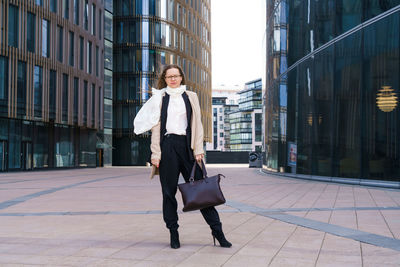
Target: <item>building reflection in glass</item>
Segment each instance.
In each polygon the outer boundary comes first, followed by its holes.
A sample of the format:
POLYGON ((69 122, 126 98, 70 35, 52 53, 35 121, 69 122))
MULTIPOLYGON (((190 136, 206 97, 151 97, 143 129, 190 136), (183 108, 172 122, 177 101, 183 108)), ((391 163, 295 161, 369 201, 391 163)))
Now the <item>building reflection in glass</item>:
POLYGON ((281 1, 267 0, 267 39, 271 40, 267 45, 267 69, 265 118, 266 123, 265 136, 266 157, 264 168, 277 171, 311 175, 381 180, 400 181, 400 141, 399 137, 400 113, 397 104, 400 86, 399 52, 400 46, 400 6, 398 1, 348 1, 336 0, 308 1, 281 1), (288 163, 288 150, 293 143, 297 149, 297 160, 294 165, 288 163))

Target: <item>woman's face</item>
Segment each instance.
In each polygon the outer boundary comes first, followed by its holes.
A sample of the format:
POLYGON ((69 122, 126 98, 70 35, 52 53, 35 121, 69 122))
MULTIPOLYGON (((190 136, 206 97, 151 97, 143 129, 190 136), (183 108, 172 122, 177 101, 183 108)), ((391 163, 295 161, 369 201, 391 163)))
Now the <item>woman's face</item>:
POLYGON ((180 74, 179 69, 175 68, 172 68, 167 70, 165 76, 165 80, 166 82, 168 87, 172 88, 176 88, 180 87, 182 81, 182 77, 180 74))

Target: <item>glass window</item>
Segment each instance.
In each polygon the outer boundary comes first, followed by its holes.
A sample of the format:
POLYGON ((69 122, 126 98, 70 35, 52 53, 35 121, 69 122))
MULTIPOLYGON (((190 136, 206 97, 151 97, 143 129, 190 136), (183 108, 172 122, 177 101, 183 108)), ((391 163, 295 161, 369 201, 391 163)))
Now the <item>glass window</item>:
POLYGON ((9 27, 8 32, 8 44, 9 46, 18 47, 18 21, 19 23, 18 7, 10 4, 9 7, 9 18, 8 23, 9 27))
POLYGON ((91 119, 92 125, 94 128, 95 122, 95 115, 96 117, 95 110, 96 99, 95 90, 95 84, 92 84, 91 97, 92 102, 91 105, 92 107, 91 112, 92 110, 91 115, 91 119))
POLYGON ((63 62, 63 27, 57 25, 58 43, 57 50, 57 57, 58 61, 63 62))
POLYGON ((91 34, 94 35, 96 34, 96 7, 93 3, 92 5, 92 14, 91 12, 92 17, 91 30, 91 34))
POLYGON ((104 93, 105 97, 110 98, 112 98, 112 72, 110 70, 106 69, 104 69, 104 93))
POLYGON ((96 76, 99 76, 99 48, 100 47, 96 46, 96 56, 95 54, 96 58, 96 67, 95 65, 96 71, 96 76))
POLYGON ((75 51, 74 42, 74 34, 71 30, 69 33, 70 43, 69 61, 69 65, 72 66, 74 66, 74 60, 75 54, 74 56, 75 51))
POLYGON ((87 30, 88 30, 88 17, 89 7, 88 0, 85 0, 84 11, 84 29, 87 30))
POLYGON ((8 96, 8 58, 6 57, 0 56, 0 114, 6 115, 7 117, 8 113, 8 100, 7 102, 8 96))
POLYGON ((43 0, 35 0, 36 5, 42 6, 43 4, 43 0))
POLYGON ((68 121, 68 100, 69 96, 68 83, 68 76, 67 74, 63 74, 63 81, 62 98, 62 120, 64 121, 68 121))
POLYGON ((50 25, 48 20, 43 19, 42 22, 42 56, 45 57, 49 57, 50 55, 49 47, 50 45, 50 29, 49 25, 50 25))
POLYGON ((81 0, 74 0, 74 23, 77 25, 79 25, 79 9, 80 11, 79 5, 79 1, 81 0))
POLYGON ((50 0, 50 11, 56 13, 57 13, 57 1, 59 0, 50 0))
POLYGON ((32 12, 27 12, 27 50, 30 52, 35 53, 35 30, 36 18, 35 14, 31 13, 32 12))
POLYGON ((92 72, 92 42, 88 41, 87 50, 87 72, 91 74, 92 72))
POLYGON ((99 31, 98 29, 99 40, 101 40, 102 36, 101 38, 102 34, 102 12, 99 8, 99 28, 98 26, 99 31))
POLYGON ((83 70, 84 66, 84 38, 80 36, 80 48, 79 63, 80 69, 83 70))
POLYGON ((106 9, 111 12, 113 12, 113 1, 111 0, 106 0, 104 1, 104 5, 105 9, 106 9))
POLYGON ((35 65, 34 70, 34 116, 37 117, 42 117, 42 100, 43 82, 43 78, 42 67, 35 65))
POLYGON ((63 9, 64 17, 65 19, 69 19, 69 4, 70 6, 69 0, 63 0, 63 9))
POLYGON ((86 81, 84 81, 84 85, 83 100, 83 122, 86 126, 87 120, 87 104, 88 94, 87 96, 88 92, 88 82, 86 81))
POLYGON ((104 40, 104 47, 105 45, 104 52, 104 67, 108 69, 112 70, 113 59, 113 55, 112 42, 108 41, 109 40, 104 40))
POLYGON ((112 39, 113 37, 112 20, 112 14, 106 11, 105 10, 104 23, 104 38, 108 39, 109 40, 114 40, 112 39))
POLYGON ((26 74, 26 62, 20 61, 18 61, 17 85, 17 112, 19 116, 25 116, 26 114, 26 89, 27 85, 26 74))
POLYGON ((55 120, 56 106, 56 80, 57 74, 55 70, 50 70, 49 83, 49 119, 54 120, 55 120))
POLYGON ((74 80, 74 99, 73 108, 74 112, 73 115, 73 119, 74 123, 77 123, 78 119, 79 103, 79 78, 75 77, 74 80))

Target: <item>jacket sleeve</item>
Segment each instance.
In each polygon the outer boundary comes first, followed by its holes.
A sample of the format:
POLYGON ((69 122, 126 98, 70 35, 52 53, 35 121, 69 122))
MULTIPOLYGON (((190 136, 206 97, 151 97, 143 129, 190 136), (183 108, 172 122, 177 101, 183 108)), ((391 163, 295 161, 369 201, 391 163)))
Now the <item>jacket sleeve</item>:
POLYGON ((192 147, 194 155, 204 154, 203 144, 204 140, 204 133, 203 126, 201 120, 201 111, 199 102, 197 94, 194 94, 193 112, 192 129, 192 134, 194 139, 192 143, 193 147, 192 147))
POLYGON ((160 137, 160 121, 150 130, 152 131, 151 142, 150 148, 152 153, 151 155, 151 159, 161 159, 160 137))

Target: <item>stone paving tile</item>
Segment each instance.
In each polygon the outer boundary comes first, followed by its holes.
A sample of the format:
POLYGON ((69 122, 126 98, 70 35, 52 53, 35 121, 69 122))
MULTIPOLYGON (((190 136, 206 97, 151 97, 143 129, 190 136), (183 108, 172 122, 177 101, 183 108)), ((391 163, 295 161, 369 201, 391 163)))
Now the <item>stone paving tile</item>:
MULTIPOLYGON (((169 246, 169 234, 162 219, 161 208, 162 201, 159 179, 148 180, 149 168, 114 168, 107 168, 0 174, 0 204, 13 199, 23 200, 16 204, 0 210, 0 215, 12 212, 38 214, 34 216, 0 216, 0 266, 11 265, 82 266, 260 266, 317 266, 395 266, 399 261, 399 251, 374 246, 276 220, 247 211, 240 212, 233 207, 223 206, 218 207, 226 236, 234 245, 229 249, 213 246, 210 230, 199 212, 179 213, 181 249, 172 251, 169 246), (45 190, 64 187, 64 189, 50 193, 45 190), (37 196, 24 199, 23 197, 37 192, 37 196), (69 211, 72 215, 62 215, 69 211)), ((296 208, 300 210, 285 213, 317 222, 328 223, 399 239, 400 227, 398 210, 361 210, 370 207, 400 207, 400 191, 308 181, 268 175, 247 167, 235 168, 210 166, 209 174, 222 173, 228 177, 222 180, 221 185, 227 200, 265 209, 281 209, 296 208), (318 210, 314 208, 342 208, 342 210, 318 210)), ((177 195, 179 212, 182 207, 179 191, 177 195)))
POLYGON ((400 253, 397 251, 395 251, 388 249, 378 247, 367 244, 361 243, 363 258, 363 266, 400 266, 400 253))

